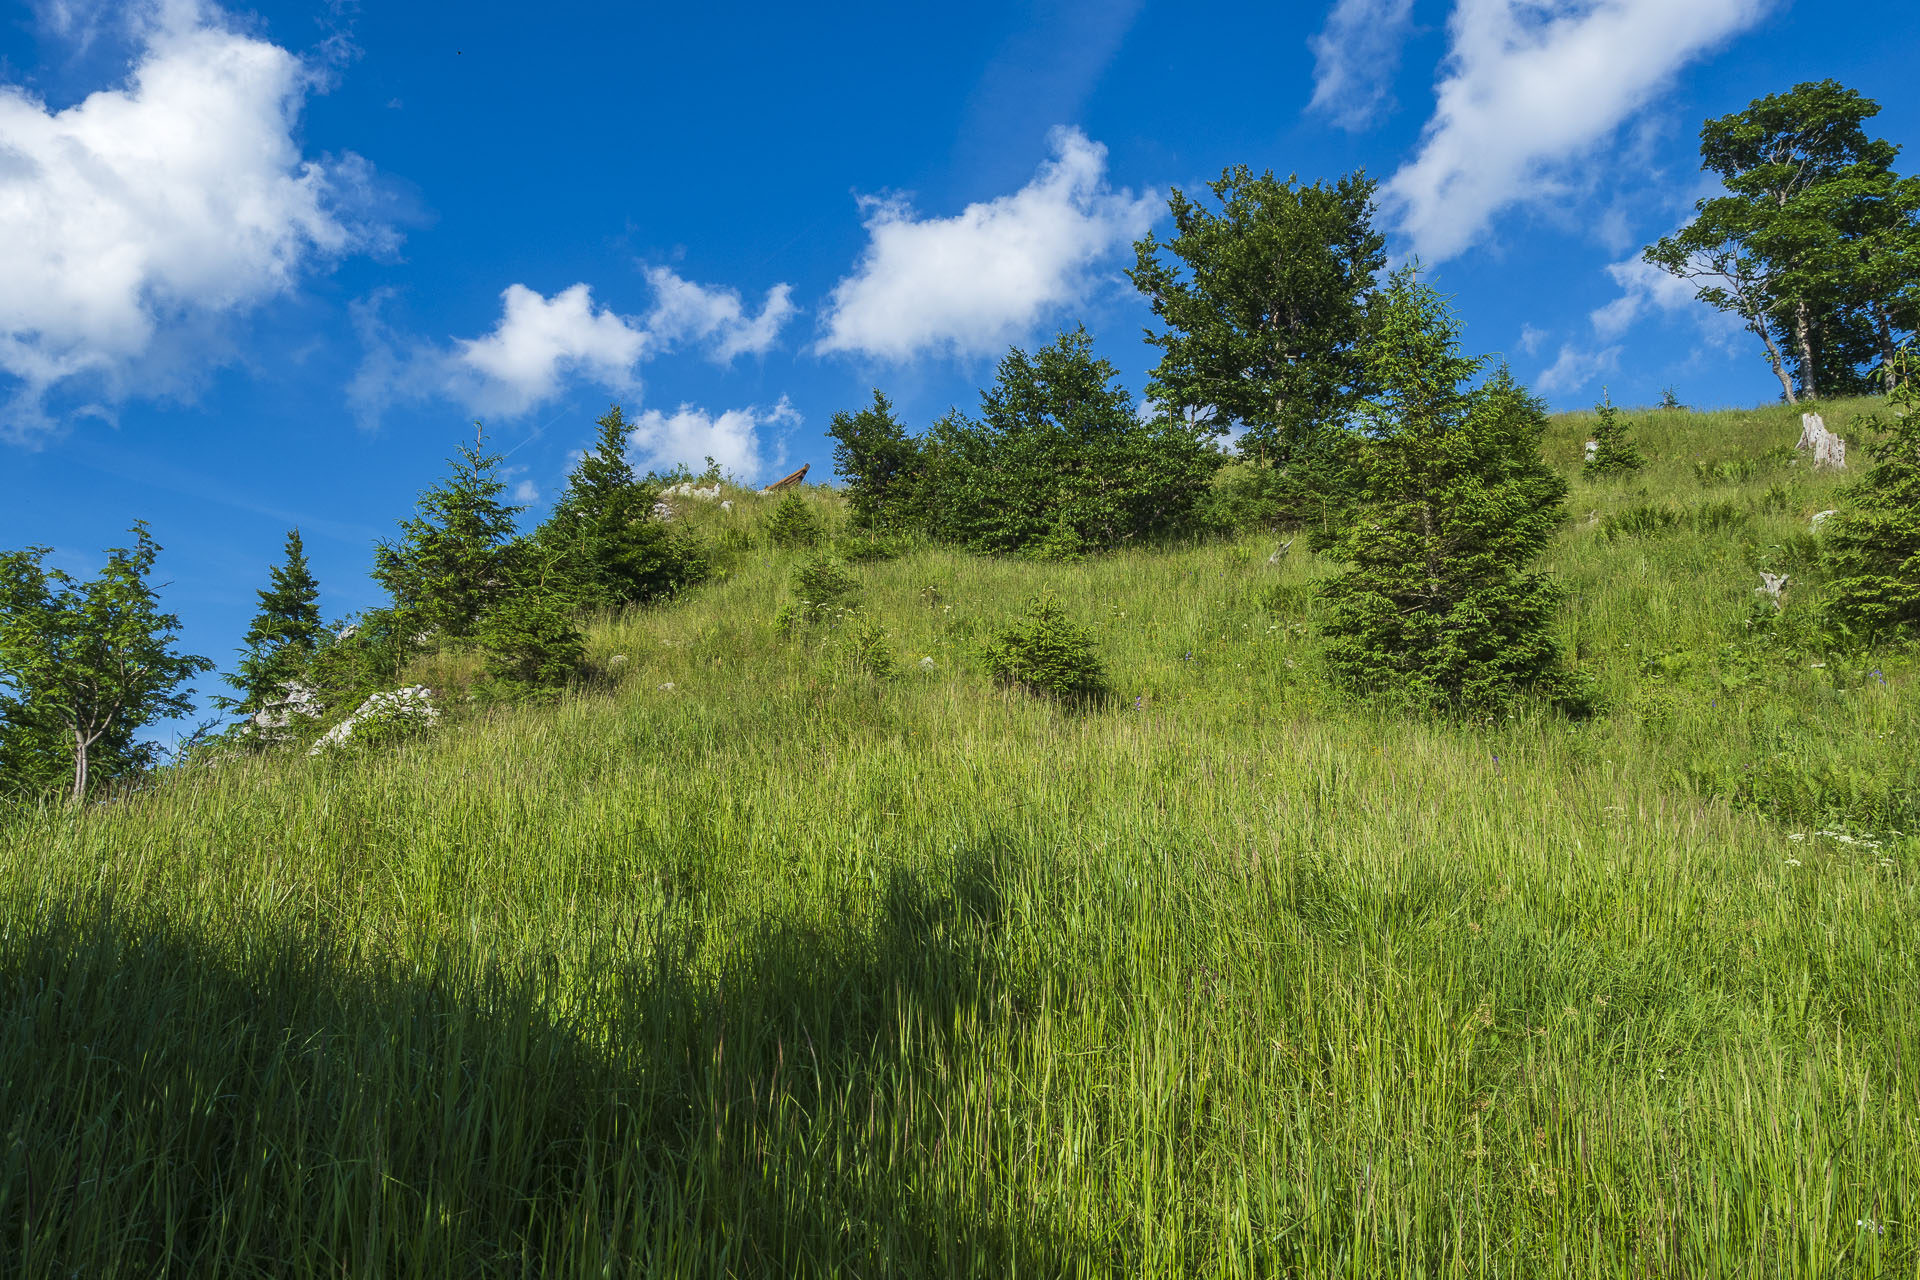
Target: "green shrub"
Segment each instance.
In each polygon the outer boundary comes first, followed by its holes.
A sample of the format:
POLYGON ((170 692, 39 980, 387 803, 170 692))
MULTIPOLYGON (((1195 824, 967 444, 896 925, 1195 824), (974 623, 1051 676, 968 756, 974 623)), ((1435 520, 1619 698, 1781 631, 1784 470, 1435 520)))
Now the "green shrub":
POLYGON ((890 679, 898 673, 898 666, 886 628, 873 618, 855 622, 848 636, 847 645, 848 655, 854 666, 880 679, 890 679))
POLYGON ((837 540, 835 552, 848 563, 869 563, 897 558, 910 550, 910 543, 905 537, 864 530, 837 540))
POLYGON ((506 691, 519 692, 564 686, 579 668, 583 657, 583 636, 564 600, 530 583, 516 588, 481 620, 479 639, 490 679, 506 691))
POLYGON ((797 620, 810 623, 820 621, 837 612, 850 612, 858 608, 858 581, 842 562, 827 556, 816 555, 797 565, 791 580, 791 588, 796 598, 793 606, 797 620))
POLYGON ((774 546, 789 548, 812 547, 819 542, 822 533, 819 521, 808 502, 797 493, 788 493, 778 503, 769 517, 766 528, 768 541, 774 546))
POLYGON ((1070 621, 1050 592, 1029 599, 1024 616, 996 632, 982 649, 987 668, 995 682, 1065 702, 1083 704, 1101 699, 1109 692, 1108 676, 1090 630, 1070 621))
POLYGON ((1824 525, 1821 537, 1833 585, 1828 615, 1841 628, 1865 639, 1920 638, 1920 391, 1914 383, 1920 361, 1905 351, 1897 364, 1905 379, 1889 398, 1885 419, 1877 414, 1856 420, 1856 430, 1877 429, 1886 432, 1869 450, 1875 464, 1845 492, 1837 514, 1824 525))
POLYGON ((1629 537, 1656 537, 1678 531, 1686 521, 1686 515, 1682 510, 1670 503, 1637 502, 1602 517, 1600 528, 1602 533, 1610 542, 1629 537))

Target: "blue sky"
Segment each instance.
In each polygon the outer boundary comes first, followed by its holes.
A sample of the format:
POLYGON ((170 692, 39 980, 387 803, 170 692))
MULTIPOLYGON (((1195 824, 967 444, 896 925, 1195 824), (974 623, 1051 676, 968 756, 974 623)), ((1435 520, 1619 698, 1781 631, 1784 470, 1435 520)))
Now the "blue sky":
POLYGON ((330 617, 378 603, 370 553, 481 417, 536 520, 611 400, 638 419, 633 456, 642 467, 717 458, 748 480, 830 465, 827 420, 882 387, 916 428, 974 396, 1009 343, 1032 344, 1083 321, 1137 393, 1153 354, 1139 339, 1149 315, 1122 275, 1136 236, 1164 223, 1164 196, 1240 163, 1315 180, 1362 167, 1382 182, 1380 219, 1394 257, 1418 254, 1461 312, 1470 349, 1501 354, 1556 407, 1653 401, 1670 384, 1689 404, 1756 404, 1776 394, 1754 343, 1635 261, 1704 191, 1695 146, 1700 121, 1804 80, 1834 77, 1881 102, 1876 132, 1900 145, 1920 141, 1912 0, 1342 0, 1310 4, 1092 3, 783 6, 270 4, 228 10, 192 0, 10 5, 0 26, 0 547, 51 544, 62 567, 90 573, 135 517, 151 522, 188 647, 227 666, 288 526, 302 527, 330 617))

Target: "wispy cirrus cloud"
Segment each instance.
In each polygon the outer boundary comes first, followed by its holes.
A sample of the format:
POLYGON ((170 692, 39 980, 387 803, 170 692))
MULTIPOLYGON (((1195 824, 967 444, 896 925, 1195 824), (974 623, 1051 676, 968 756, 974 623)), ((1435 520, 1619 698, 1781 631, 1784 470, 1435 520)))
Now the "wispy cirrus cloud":
POLYGON ((1412 28, 1412 0, 1337 0, 1322 30, 1309 42, 1315 54, 1314 92, 1308 109, 1326 115, 1339 127, 1352 131, 1364 129, 1392 106, 1391 85, 1399 66, 1402 48, 1412 28))

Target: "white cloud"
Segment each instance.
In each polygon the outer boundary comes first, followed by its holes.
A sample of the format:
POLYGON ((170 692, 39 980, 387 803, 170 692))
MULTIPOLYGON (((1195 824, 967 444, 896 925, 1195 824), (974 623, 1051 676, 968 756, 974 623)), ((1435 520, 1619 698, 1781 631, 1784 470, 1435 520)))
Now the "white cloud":
POLYGON ((483 417, 518 418, 561 396, 570 384, 580 380, 627 397, 640 394, 639 366, 684 341, 702 342, 719 361, 769 349, 793 308, 786 283, 770 289, 758 316, 747 315, 736 291, 687 282, 665 268, 647 272, 656 299, 646 317, 624 315, 594 301, 590 285, 577 283, 548 297, 518 282, 502 291, 502 312, 492 332, 477 338, 452 340, 447 346, 399 336, 386 325, 380 313, 394 295, 383 289, 353 307, 353 319, 364 349, 362 364, 348 390, 348 400, 361 427, 372 429, 393 402, 448 399, 483 417))
MULTIPOLYGON (((801 417, 784 396, 769 410, 752 407, 725 411, 716 416, 686 403, 670 414, 650 409, 636 416, 629 438, 629 451, 638 469, 663 469, 678 465, 700 470, 709 456, 725 470, 749 479, 758 477, 766 461, 762 452, 761 429, 799 426, 801 417)), ((776 463, 784 454, 775 453, 776 463)))
POLYGON ((587 284, 576 284, 549 299, 517 282, 503 291, 503 313, 494 331, 483 338, 457 341, 450 371, 450 385, 458 390, 459 397, 475 411, 515 417, 556 396, 562 374, 578 374, 618 392, 635 389, 635 370, 648 351, 649 338, 644 328, 604 307, 595 307, 587 284))
MULTIPOLYGON (((50 392, 117 402, 135 388, 184 387, 216 360, 220 344, 204 338, 222 320, 293 288, 304 271, 350 251, 393 244, 392 232, 359 214, 370 171, 356 156, 307 160, 294 136, 300 110, 319 73, 287 50, 231 29, 217 9, 172 0, 134 11, 138 51, 126 83, 55 112, 18 85, 0 85, 0 370, 17 384, 0 417, 0 433, 20 438, 54 425, 45 403, 50 392)), ((42 22, 73 35, 95 16, 92 6, 55 3, 42 8, 42 22)))
POLYGON ((1382 203, 1427 262, 1443 261, 1465 251, 1486 232, 1495 213, 1517 203, 1550 198, 1573 187, 1569 166, 1588 156, 1667 85, 1679 68, 1759 20, 1771 0, 1460 0, 1450 22, 1451 52, 1419 153, 1381 188, 1382 203))
POLYGON ((1599 375, 1617 369, 1621 348, 1616 345, 1593 351, 1580 350, 1569 344, 1563 344, 1554 363, 1535 378, 1534 389, 1547 394, 1576 391, 1589 384, 1599 375))
POLYGON ((516 484, 512 491, 512 501, 524 505, 530 505, 540 501, 541 493, 537 485, 531 479, 523 479, 516 484))
POLYGON ((1411 24, 1412 0, 1337 0, 1322 31, 1310 41, 1316 60, 1314 93, 1308 109, 1325 113, 1338 125, 1353 132, 1365 128, 1381 110, 1390 109, 1390 89, 1411 24))
POLYGON ((704 286, 684 280, 669 268, 655 267, 645 273, 655 293, 655 304, 646 321, 650 332, 666 343, 691 339, 711 342, 711 356, 724 364, 742 354, 763 355, 773 346, 781 329, 797 310, 791 300, 791 287, 783 282, 768 290, 759 315, 749 318, 737 290, 704 286))
POLYGON ((1092 267, 1115 248, 1146 232, 1158 208, 1157 196, 1110 190, 1106 178, 1106 149, 1076 130, 1056 129, 1051 136, 1055 157, 1041 166, 1032 181, 1013 194, 971 205, 951 218, 918 219, 902 198, 863 199, 870 242, 854 273, 839 283, 830 297, 818 353, 849 352, 901 362, 925 350, 946 350, 958 355, 989 354, 1026 334, 1047 311, 1079 300, 1089 288, 1092 267))
POLYGON ((1530 323, 1523 323, 1518 345, 1523 354, 1530 356, 1535 354, 1544 340, 1549 336, 1547 331, 1536 327, 1530 323))

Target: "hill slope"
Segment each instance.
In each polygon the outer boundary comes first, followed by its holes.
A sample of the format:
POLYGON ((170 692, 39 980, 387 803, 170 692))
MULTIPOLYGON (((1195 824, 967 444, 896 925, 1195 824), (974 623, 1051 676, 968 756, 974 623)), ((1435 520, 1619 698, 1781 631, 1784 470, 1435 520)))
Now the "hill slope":
MULTIPOLYGON (((1622 485, 1573 485, 1572 518, 1553 552, 1570 652, 1599 679, 1611 710, 1585 724, 1537 714, 1489 727, 1402 720, 1339 699, 1317 667, 1312 582, 1336 567, 1262 536, 1057 567, 924 552, 859 568, 866 615, 885 623, 904 673, 877 680, 849 659, 844 631, 776 634, 794 555, 744 545, 724 582, 596 629, 590 647, 617 679, 549 706, 491 714, 369 760, 251 760, 177 774, 149 793, 2 832, 0 1268, 10 1274, 423 1274, 1912 1275, 1920 1252, 1920 1065, 1914 932, 1920 726, 1911 655, 1850 660, 1804 648, 1794 585, 1777 620, 1754 592, 1760 568, 1809 577, 1809 516, 1832 505, 1837 482, 1791 463, 1792 413, 1642 414, 1648 472, 1622 485), (1075 715, 988 687, 971 646, 1045 586, 1098 631, 1121 694, 1109 709, 1075 715)), ((1549 459, 1574 468, 1586 420, 1556 420, 1549 459)), ((749 545, 751 515, 710 513, 716 538, 749 545)))

